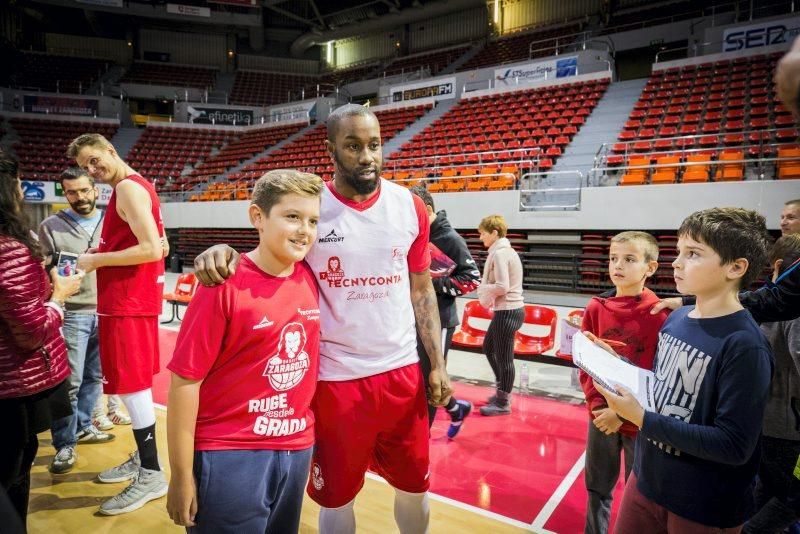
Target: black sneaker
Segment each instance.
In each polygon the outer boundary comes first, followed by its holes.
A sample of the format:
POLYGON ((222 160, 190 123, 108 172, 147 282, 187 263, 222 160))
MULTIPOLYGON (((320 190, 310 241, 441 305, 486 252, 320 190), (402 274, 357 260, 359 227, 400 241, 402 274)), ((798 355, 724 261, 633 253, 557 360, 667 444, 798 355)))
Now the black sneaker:
POLYGON ((70 472, 74 467, 77 457, 77 453, 73 446, 66 446, 59 449, 48 468, 49 472, 55 474, 64 474, 70 472))
POLYGON ((462 400, 457 400, 456 403, 458 409, 455 412, 451 413, 451 423, 448 429, 447 434, 448 438, 453 439, 459 432, 465 418, 470 415, 472 409, 472 405, 470 402, 462 400))

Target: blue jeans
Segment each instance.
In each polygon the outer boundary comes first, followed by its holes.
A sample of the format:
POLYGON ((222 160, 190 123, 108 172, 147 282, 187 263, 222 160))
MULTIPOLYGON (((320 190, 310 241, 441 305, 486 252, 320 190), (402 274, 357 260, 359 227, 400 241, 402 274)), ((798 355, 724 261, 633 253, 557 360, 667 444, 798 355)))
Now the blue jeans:
POLYGON ((73 411, 73 415, 53 421, 51 429, 54 449, 59 450, 66 446, 73 446, 77 444, 76 432, 91 425, 93 408, 102 391, 102 376, 99 352, 97 315, 93 313, 82 313, 66 312, 64 317, 63 332, 67 348, 71 373, 69 379, 69 395, 73 411))
POLYGON ((195 451, 193 470, 197 487, 197 507, 196 526, 185 529, 190 534, 293 534, 298 532, 302 502, 311 459, 312 448, 297 451, 265 450, 241 450, 195 451))

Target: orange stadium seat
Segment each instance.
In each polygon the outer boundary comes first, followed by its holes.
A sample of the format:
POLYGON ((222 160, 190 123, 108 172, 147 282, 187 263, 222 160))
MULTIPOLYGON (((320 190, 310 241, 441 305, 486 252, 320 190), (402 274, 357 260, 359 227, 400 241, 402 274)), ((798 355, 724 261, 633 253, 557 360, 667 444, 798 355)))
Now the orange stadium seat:
POLYGON ((524 307, 524 317, 523 328, 527 325, 531 325, 547 327, 547 331, 545 335, 535 335, 522 333, 522 328, 516 332, 515 336, 514 353, 520 355, 539 355, 553 348, 555 341, 556 326, 558 317, 556 311, 548 307, 526 304, 524 307))
POLYGON ((166 321, 162 321, 162 324, 170 323, 176 319, 181 320, 178 312, 179 306, 188 306, 196 290, 197 284, 197 279, 193 273, 184 273, 179 276, 176 282, 173 292, 169 293, 163 295, 163 300, 167 301, 171 306, 171 315, 170 319, 166 321))

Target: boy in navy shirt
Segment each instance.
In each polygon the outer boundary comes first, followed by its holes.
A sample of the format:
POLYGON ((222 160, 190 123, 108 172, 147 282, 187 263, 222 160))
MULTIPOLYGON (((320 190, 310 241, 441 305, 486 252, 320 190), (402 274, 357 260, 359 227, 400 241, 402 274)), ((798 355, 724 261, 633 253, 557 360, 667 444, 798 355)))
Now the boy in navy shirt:
POLYGON ((736 208, 715 208, 696 212, 684 220, 678 231, 678 256, 673 263, 677 291, 696 296, 696 306, 684 306, 671 314, 660 331, 655 366, 655 412, 646 412, 628 390, 618 386, 616 393, 595 385, 615 413, 639 427, 633 474, 628 478, 616 528, 617 533, 667 532, 671 533, 738 532, 753 512, 753 487, 759 461, 759 439, 772 369, 770 346, 749 313, 741 305, 736 295, 756 278, 765 262, 768 239, 764 217, 755 212, 736 208))

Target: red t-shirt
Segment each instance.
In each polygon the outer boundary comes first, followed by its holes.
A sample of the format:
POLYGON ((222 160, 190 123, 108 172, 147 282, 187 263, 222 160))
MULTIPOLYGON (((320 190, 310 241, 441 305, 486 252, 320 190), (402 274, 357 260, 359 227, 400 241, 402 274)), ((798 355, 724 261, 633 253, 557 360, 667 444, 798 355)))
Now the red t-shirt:
POLYGON ((310 447, 314 441, 314 416, 310 408, 318 377, 320 328, 318 288, 311 270, 304 262, 296 263, 293 274, 285 278, 273 277, 262 270, 243 254, 236 272, 224 284, 213 287, 199 287, 188 308, 168 368, 179 376, 192 380, 202 380, 195 435, 195 450, 246 450, 251 449, 298 450, 310 447))
MULTIPOLYGON (((635 365, 648 370, 652 370, 658 342, 658 334, 669 313, 668 308, 652 316, 649 311, 660 299, 650 290, 645 288, 640 295, 633 297, 593 297, 588 304, 584 313, 581 329, 592 333, 598 337, 624 343, 623 347, 614 347, 615 351, 635 365)), ((591 376, 580 370, 580 382, 585 395, 589 412, 607 406, 606 399, 595 389, 591 376)), ((638 427, 626 421, 620 429, 621 433, 630 436, 635 436, 638 427)))

